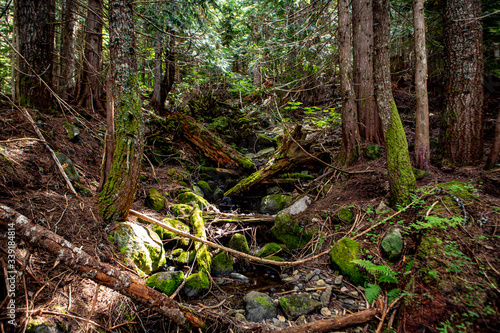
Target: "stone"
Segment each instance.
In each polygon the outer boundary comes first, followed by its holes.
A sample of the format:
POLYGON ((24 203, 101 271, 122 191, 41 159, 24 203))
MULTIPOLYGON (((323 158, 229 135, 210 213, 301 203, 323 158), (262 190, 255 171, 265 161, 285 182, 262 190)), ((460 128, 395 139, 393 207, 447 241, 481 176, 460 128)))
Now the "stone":
POLYGON ((292 198, 290 195, 278 194, 271 194, 273 195, 268 195, 262 198, 260 208, 260 212, 264 214, 269 214, 273 215, 277 213, 284 208, 291 202, 292 198))
POLYGON ((351 299, 345 299, 342 304, 342 307, 350 311, 355 311, 358 309, 358 305, 356 301, 351 299))
POLYGON ((282 249, 282 247, 276 243, 272 242, 263 246, 257 254, 258 257, 263 258, 279 253, 282 249))
POLYGON ((249 278, 245 276, 242 274, 233 272, 233 273, 230 274, 230 276, 231 278, 245 282, 249 282, 249 278))
POLYGON ((72 161, 69 157, 64 154, 59 152, 55 152, 55 154, 57 158, 62 166, 67 176, 71 181, 78 182, 79 180, 79 174, 72 161))
POLYGON ((332 295, 333 288, 331 286, 327 286, 327 288, 321 293, 320 300, 323 307, 328 307, 328 306, 330 303, 332 295))
POLYGON ((255 291, 251 291, 243 297, 243 301, 245 305, 246 313, 246 318, 248 321, 257 322, 268 319, 272 319, 278 315, 278 310, 271 297, 264 293, 257 292, 255 291))
POLYGON ((379 146, 375 144, 374 144, 366 147, 365 152, 365 156, 366 156, 368 160, 375 160, 381 157, 382 155, 382 148, 379 146))
POLYGON ((335 278, 334 283, 335 285, 339 285, 342 284, 343 276, 341 275, 337 275, 335 278))
POLYGON ((273 228, 271 230, 272 234, 290 250, 297 249, 303 246, 309 242, 312 238, 313 234, 317 232, 317 229, 305 231, 305 225, 301 224, 303 223, 290 215, 283 210, 276 215, 273 228))
POLYGON ((307 320, 305 316, 303 315, 297 318, 295 322, 298 326, 307 324, 307 320))
POLYGON ((237 251, 242 252, 248 254, 249 252, 249 246, 245 236, 244 235, 240 233, 235 233, 231 238, 228 244, 228 247, 237 251))
POLYGON ((348 238, 343 238, 335 243, 332 247, 330 254, 330 258, 333 266, 341 272, 343 276, 346 276, 353 284, 358 285, 364 285, 365 279, 358 266, 351 261, 353 260, 361 258, 361 247, 358 242, 355 241, 348 238))
POLYGON ((166 272, 159 272, 152 275, 146 280, 145 284, 150 287, 154 288, 169 296, 173 294, 178 287, 180 286, 183 281, 184 277, 184 273, 181 271, 168 271, 166 272))
POLYGON ((348 224, 348 225, 352 223, 354 218, 353 208, 351 207, 345 207, 347 208, 342 208, 337 211, 333 217, 333 223, 336 224, 348 224))
POLYGON ((192 298, 200 296, 204 292, 209 289, 210 285, 209 279, 206 273, 202 271, 190 275, 186 280, 183 291, 187 298, 192 298))
POLYGON ((150 188, 147 193, 145 200, 145 205, 150 208, 156 211, 160 211, 164 209, 165 207, 166 198, 162 195, 160 194, 158 190, 154 188, 150 188))
POLYGON ((180 203, 189 205, 194 207, 196 206, 200 209, 202 210, 210 206, 207 200, 205 199, 201 196, 194 193, 190 191, 186 191, 179 194, 178 199, 180 203))
POLYGON ((214 202, 218 202, 222 200, 224 196, 224 190, 222 188, 218 187, 214 190, 213 197, 214 202))
POLYGON ((174 216, 187 216, 191 214, 194 209, 194 207, 190 205, 184 204, 173 204, 175 205, 171 205, 169 208, 174 216))
POLYGON ((300 316, 309 314, 315 312, 321 308, 321 302, 313 300, 308 297, 304 295, 298 295, 293 294, 289 295, 285 295, 279 299, 279 304, 285 315, 289 320, 294 320, 300 316))
POLYGON ((119 224, 117 228, 112 235, 113 242, 115 242, 120 249, 121 252, 131 259, 140 271, 138 272, 142 275, 148 275, 158 270, 166 264, 165 252, 160 237, 153 231, 148 229, 141 225, 130 222, 124 222, 119 224))
POLYGON ((79 139, 80 132, 78 128, 75 125, 64 122, 63 125, 66 128, 67 132, 67 137, 70 141, 75 142, 77 142, 79 139))
MULTIPOLYGON (((200 187, 195 185, 195 186, 192 187, 192 193, 193 193, 203 198, 205 198, 205 196, 204 192, 200 187)), ((200 209, 202 209, 201 206, 200 209)))
POLYGON ((234 260, 232 256, 228 253, 226 251, 222 251, 222 252, 215 256, 212 261, 211 267, 211 271, 212 275, 216 276, 216 277, 229 275, 229 274, 233 272, 233 266, 234 260))
POLYGON ((323 307, 320 312, 322 312, 320 313, 324 316, 331 316, 332 314, 330 310, 326 307, 323 307))
MULTIPOLYGON (((189 245, 190 239, 180 236, 176 233, 170 231, 161 227, 161 226, 154 225, 155 232, 159 235, 162 240, 170 240, 174 242, 174 246, 186 247, 189 245)), ((184 232, 189 233, 191 229, 187 225, 180 221, 176 220, 172 218, 164 218, 162 222, 172 227, 184 232)))
POLYGON ((282 282, 286 284, 287 283, 295 283, 296 281, 297 280, 293 277, 284 277, 286 278, 282 278, 282 282))
POLYGON ((391 262, 395 262, 399 260, 402 254, 403 250, 403 238, 400 229, 396 227, 391 227, 387 232, 382 241, 381 244, 383 256, 391 262))
POLYGON ((197 182, 197 186, 201 189, 203 193, 205 198, 211 198, 212 196, 212 189, 208 182, 201 180, 197 182))
POLYGON ((305 278, 306 281, 310 281, 315 275, 314 271, 312 271, 308 273, 305 278))
POLYGON ((286 213, 292 216, 297 215, 307 210, 307 209, 310 205, 312 203, 312 199, 308 196, 304 196, 298 200, 288 207, 284 209, 286 213))
POLYGON ((326 285, 326 282, 325 281, 321 279, 321 280, 316 281, 316 286, 318 287, 322 287, 326 285))
POLYGON ((244 315, 240 313, 236 313, 234 316, 235 319, 239 321, 243 321, 247 319, 245 317, 244 315))

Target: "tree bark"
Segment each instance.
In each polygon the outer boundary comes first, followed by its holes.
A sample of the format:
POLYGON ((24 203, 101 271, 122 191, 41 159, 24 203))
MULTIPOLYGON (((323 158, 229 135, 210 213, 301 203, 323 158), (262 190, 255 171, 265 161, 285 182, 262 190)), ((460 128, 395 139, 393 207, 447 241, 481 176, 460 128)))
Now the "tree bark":
POLYGON ((136 193, 144 147, 144 121, 138 89, 137 64, 135 49, 135 41, 132 0, 114 0, 109 3, 110 39, 110 49, 112 77, 114 85, 113 93, 115 128, 115 142, 113 160, 110 173, 105 184, 98 197, 100 212, 106 220, 116 221, 126 218, 136 193))
POLYGON ((487 161, 485 165, 485 170, 493 169, 497 162, 498 162, 500 153, 500 111, 499 111, 497 116, 495 129, 495 133, 492 146, 489 153, 487 161))
POLYGON ((480 18, 481 12, 481 0, 476 0, 445 0, 444 19, 445 41, 445 96, 442 125, 442 155, 451 163, 457 165, 474 165, 480 163, 483 155, 483 124, 484 66, 482 46, 482 26, 480 18))
POLYGON ((102 66, 102 39, 103 17, 103 0, 89 0, 86 24, 85 51, 82 90, 80 96, 79 104, 88 107, 99 110, 104 110, 104 106, 102 102, 103 89, 102 66))
POLYGON ((415 43, 415 82, 416 104, 415 146, 415 154, 416 164, 419 169, 429 171, 430 150, 429 135, 429 113, 427 87, 427 66, 426 43, 425 37, 426 33, 425 26, 424 0, 413 0, 413 8, 415 43))
POLYGON ((342 144, 339 156, 339 160, 341 164, 350 164, 355 161, 359 154, 359 148, 360 138, 358 126, 358 113, 352 81, 351 48, 351 20, 350 15, 349 0, 339 0, 338 5, 339 37, 340 76, 341 82, 342 108, 341 114, 342 120, 342 144))
POLYGON ((19 71, 17 73, 17 82, 19 103, 24 106, 33 107, 37 108, 43 111, 49 111, 53 106, 51 93, 44 84, 42 84, 36 74, 51 87, 53 78, 52 74, 54 46, 54 26, 52 23, 54 20, 54 0, 41 1, 35 0, 18 0, 16 8, 18 40, 19 46, 19 51, 23 58, 18 60, 19 71))
POLYGON ((383 143, 384 136, 374 97, 373 60, 373 9, 372 0, 352 0, 353 39, 353 52, 354 74, 353 79, 355 92, 357 100, 357 106, 359 125, 359 131, 362 140, 379 144, 383 143))
POLYGON ((75 23, 74 0, 65 0, 64 5, 64 10, 63 19, 64 23, 62 33, 61 58, 60 69, 59 84, 60 94, 63 99, 67 98, 68 94, 74 87, 75 82, 74 73, 75 43, 76 36, 75 33, 75 23))
POLYGON ((391 197, 391 201, 393 205, 406 205, 410 200, 410 191, 416 187, 416 182, 410 161, 407 140, 391 90, 389 47, 390 10, 389 5, 389 0, 374 0, 373 4, 374 24, 374 46, 375 44, 374 66, 375 96, 386 139, 386 153, 388 174, 391 197))
POLYGON ((0 224, 15 228, 15 236, 23 239, 35 248, 44 250, 72 269, 79 273, 82 277, 91 279, 97 283, 112 289, 156 311, 180 326, 187 327, 191 325, 195 327, 206 327, 205 323, 199 318, 172 300, 168 296, 149 287, 135 280, 129 273, 118 270, 114 267, 100 262, 63 238, 47 229, 30 221, 24 216, 8 207, 0 205, 0 224))
POLYGON ((167 116, 165 106, 165 102, 168 94, 171 90, 173 86, 175 78, 175 37, 171 35, 166 37, 167 42, 164 48, 164 43, 165 39, 158 33, 156 38, 155 49, 155 69, 153 93, 150 104, 160 115, 167 116), (162 66, 164 62, 163 59, 163 54, 165 54, 164 58, 165 60, 165 73, 163 74, 162 66))

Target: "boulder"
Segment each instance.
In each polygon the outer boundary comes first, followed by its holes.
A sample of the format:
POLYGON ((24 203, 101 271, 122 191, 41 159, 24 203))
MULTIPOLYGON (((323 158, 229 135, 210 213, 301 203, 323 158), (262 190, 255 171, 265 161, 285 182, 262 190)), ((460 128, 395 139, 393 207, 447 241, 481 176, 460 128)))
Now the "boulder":
POLYGON ((184 286, 183 291, 188 298, 192 298, 200 296, 204 291, 208 290, 210 286, 209 279, 206 273, 202 271, 197 272, 199 273, 192 274, 187 278, 184 286))
POLYGON ((150 188, 147 193, 145 200, 145 205, 150 208, 156 211, 160 211, 164 209, 165 207, 166 198, 162 195, 160 194, 158 190, 154 188, 150 188))
POLYGON ((194 207, 190 205, 184 204, 175 204, 173 205, 169 206, 170 210, 174 216, 186 216, 191 214, 194 209, 194 207))
POLYGON ((403 238, 400 229, 395 227, 390 227, 383 239, 381 243, 382 251, 385 258, 386 258, 391 262, 395 262, 400 259, 403 249, 403 238))
MULTIPOLYGON (((172 245, 178 246, 185 247, 189 245, 190 240, 175 233, 161 227, 154 225, 155 230, 162 240, 172 240, 174 244, 172 245)), ((164 218, 162 222, 169 225, 172 227, 184 232, 189 233, 190 231, 190 227, 180 221, 176 220, 172 218, 164 218)))
POLYGON ((261 201, 260 212, 264 214, 270 214, 272 215, 277 213, 284 208, 291 202, 292 198, 290 195, 277 194, 267 195, 267 196, 263 197, 261 201))
POLYGON ((228 244, 228 247, 237 251, 242 252, 248 254, 249 252, 249 246, 245 236, 244 235, 240 233, 235 233, 231 238, 228 244))
POLYGON ((353 284, 357 285, 361 285, 365 282, 365 278, 362 274, 360 270, 354 262, 353 264, 351 260, 360 259, 361 247, 359 243, 355 241, 348 238, 343 238, 334 244, 330 252, 330 258, 335 269, 338 269, 344 277, 348 277, 353 284))
POLYGON ((258 251, 257 256, 263 258, 271 256, 281 252, 282 248, 281 246, 276 243, 272 242, 273 243, 269 243, 263 246, 259 252, 258 251))
POLYGON ((150 287, 154 288, 169 296, 173 294, 178 287, 180 286, 183 281, 184 277, 184 273, 181 271, 169 271, 167 272, 159 272, 152 275, 146 280, 145 284, 150 287))
POLYGON ((305 295, 290 294, 292 295, 285 295, 279 299, 279 304, 285 315, 289 320, 294 320, 300 316, 310 314, 321 309, 322 305, 321 302, 312 299, 305 295))
POLYGON ((211 270, 212 275, 217 277, 231 274, 233 271, 233 266, 234 260, 232 256, 228 253, 225 251, 223 251, 217 255, 212 259, 211 270))
POLYGON ((201 196, 190 191, 188 191, 180 193, 178 199, 180 203, 189 205, 195 207, 197 207, 202 210, 205 208, 209 207, 209 205, 208 201, 201 196))
POLYGON ((278 310, 271 297, 264 293, 256 292, 257 291, 252 291, 244 296, 243 301, 245 305, 246 313, 246 320, 254 322, 261 322, 262 320, 271 319, 278 315, 278 310))
POLYGON ((55 154, 60 163, 65 171, 66 174, 71 181, 78 182, 79 180, 79 174, 70 158, 64 154, 59 152, 55 152, 55 154))
POLYGON ((285 244, 288 249, 296 249, 301 247, 308 243, 311 239, 316 230, 305 231, 305 226, 301 224, 298 220, 294 218, 289 214, 284 211, 280 211, 276 216, 273 228, 270 230, 273 234, 281 243, 285 244))
POLYGON ((312 203, 312 199, 308 196, 304 196, 298 200, 288 207, 284 208, 284 212, 292 216, 297 215, 305 211, 310 205, 312 203))

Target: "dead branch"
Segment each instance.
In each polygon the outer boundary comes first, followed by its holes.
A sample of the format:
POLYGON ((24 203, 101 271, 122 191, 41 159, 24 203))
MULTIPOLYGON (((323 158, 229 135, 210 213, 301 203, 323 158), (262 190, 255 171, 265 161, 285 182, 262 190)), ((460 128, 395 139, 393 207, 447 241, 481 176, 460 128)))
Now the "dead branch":
POLYGON ((114 290, 139 302, 163 315, 168 319, 183 327, 206 327, 205 323, 186 308, 170 299, 166 295, 151 288, 133 279, 131 275, 126 272, 118 270, 114 267, 100 262, 63 238, 47 229, 30 221, 24 216, 8 207, 0 205, 0 224, 5 226, 14 227, 16 232, 16 236, 22 238, 35 248, 41 248, 53 255, 57 260, 62 262, 82 276, 114 290))
POLYGON ((380 312, 380 310, 376 308, 372 308, 348 315, 321 320, 316 321, 302 325, 293 327, 289 327, 275 332, 278 333, 297 333, 320 332, 325 332, 344 328, 349 326, 363 324, 361 323, 366 323, 374 319, 380 312))

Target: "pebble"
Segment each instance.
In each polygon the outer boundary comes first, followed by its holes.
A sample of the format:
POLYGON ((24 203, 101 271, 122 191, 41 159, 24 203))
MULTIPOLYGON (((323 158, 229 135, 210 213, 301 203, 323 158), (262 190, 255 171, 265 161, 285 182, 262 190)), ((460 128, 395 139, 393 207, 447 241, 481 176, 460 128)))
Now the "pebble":
POLYGON ((300 280, 301 276, 300 274, 297 274, 292 277, 296 279, 294 280, 300 280))
POLYGON ((296 275, 300 273, 299 272, 298 270, 294 270, 292 274, 292 275, 296 275))
POLYGON ((344 286, 343 286, 340 291, 343 293, 347 293, 349 291, 348 288, 347 288, 344 286))
POLYGON ((319 276, 316 275, 314 276, 309 280, 312 281, 318 281, 319 280, 319 276))
POLYGON ((230 274, 230 276, 231 278, 239 280, 244 282, 248 282, 249 280, 249 278, 241 274, 237 273, 234 273, 234 272, 230 274))
POLYGON ((359 295, 358 291, 354 291, 350 292, 350 296, 351 295, 354 297, 358 297, 359 295))
POLYGON ((306 281, 310 281, 315 275, 314 271, 312 271, 307 274, 305 279, 306 281))
POLYGON ((297 291, 301 289, 297 286, 296 286, 292 289, 297 291))
POLYGON ((332 287, 330 286, 328 286, 322 293, 320 297, 320 300, 323 306, 323 307, 327 307, 329 305, 332 295, 332 287))
POLYGON ((316 280, 316 284, 318 287, 322 287, 326 285, 326 282, 323 280, 318 280, 317 282, 316 280))
POLYGON ((338 285, 342 284, 343 277, 342 275, 338 275, 338 277, 337 275, 334 281, 334 284, 338 285))
POLYGON ((307 321, 305 316, 304 315, 300 315, 302 316, 298 317, 296 321, 294 322, 298 325, 303 325, 307 324, 307 321))
POLYGON ((321 310, 321 314, 324 316, 331 316, 332 314, 330 310, 326 307, 323 307, 321 310))
POLYGON ((286 318, 284 316, 280 315, 278 317, 279 322, 280 322, 284 323, 286 320, 286 318))
POLYGON ((286 283, 292 283, 296 282, 296 279, 293 277, 287 277, 281 280, 283 281, 281 282, 286 283))
POLYGON ((298 289, 303 289, 304 287, 305 286, 301 283, 300 283, 296 285, 300 288, 298 289))
POLYGON ((234 316, 235 319, 241 321, 247 320, 246 319, 244 315, 240 313, 236 313, 234 316))
POLYGON ((315 269, 314 272, 316 275, 320 275, 321 271, 320 269, 315 269))

